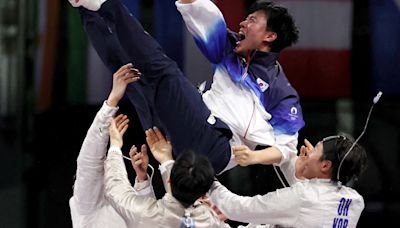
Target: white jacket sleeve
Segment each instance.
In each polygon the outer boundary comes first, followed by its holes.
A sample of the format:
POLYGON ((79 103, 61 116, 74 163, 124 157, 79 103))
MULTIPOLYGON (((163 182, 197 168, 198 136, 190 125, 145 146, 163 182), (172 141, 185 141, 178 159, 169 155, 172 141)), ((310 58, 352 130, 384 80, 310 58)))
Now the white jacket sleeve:
POLYGON ((174 160, 169 160, 171 161, 167 161, 161 164, 160 163, 159 170, 162 177, 164 187, 166 192, 172 194, 168 180, 170 176, 171 171, 174 164, 174 160))
POLYGON ((134 221, 136 217, 149 212, 150 208, 154 210, 157 208, 156 199, 149 180, 139 183, 135 183, 134 188, 130 184, 122 157, 122 153, 120 148, 112 146, 109 150, 104 166, 105 172, 105 196, 111 204, 126 221, 134 221), (151 194, 140 195, 137 190, 144 192, 151 192, 151 194), (146 188, 150 188, 152 189, 144 190, 146 188))
POLYGON ((225 21, 221 12, 213 2, 209 0, 197 0, 192 3, 184 4, 179 1, 175 3, 184 20, 188 30, 192 34, 197 45, 200 50, 211 63, 219 63, 222 59, 227 41, 227 29, 225 21))
POLYGON ((283 134, 275 134, 275 145, 274 145, 282 154, 282 158, 278 165, 279 166, 288 161, 289 161, 292 156, 297 154, 297 139, 299 135, 298 133, 297 133, 293 135, 283 134))
POLYGON ((297 155, 298 133, 297 133, 293 135, 283 134, 276 134, 275 137, 276 141, 275 145, 281 153, 282 154, 282 158, 279 164, 274 164, 279 166, 286 179, 290 186, 301 180, 296 177, 296 161, 298 157, 297 155))
POLYGON ((77 166, 76 179, 74 184, 73 195, 71 199, 71 210, 75 213, 84 215, 91 213, 96 209, 101 206, 103 197, 104 177, 104 169, 103 164, 106 153, 109 135, 108 134, 108 129, 112 118, 119 108, 110 107, 104 101, 103 105, 96 115, 88 131, 81 148, 77 161, 77 166))
POLYGON ((289 185, 290 186, 291 186, 300 181, 302 181, 296 177, 296 161, 298 157, 297 155, 291 155, 288 161, 285 162, 280 164, 280 166, 279 166, 287 181, 289 185))
POLYGON ((299 133, 293 134, 295 135, 281 134, 276 134, 275 132, 275 144, 274 146, 281 152, 282 156, 282 157, 281 161, 277 164, 276 165, 280 166, 284 163, 288 162, 291 158, 292 156, 296 156, 297 154, 298 134, 299 133))
POLYGON ((301 192, 298 191, 298 188, 286 188, 275 191, 262 196, 258 195, 251 197, 239 196, 231 192, 219 182, 215 181, 210 190, 209 195, 211 200, 229 219, 246 223, 261 224, 279 224, 285 226, 293 226, 295 223, 299 214, 301 204, 300 197, 301 192))

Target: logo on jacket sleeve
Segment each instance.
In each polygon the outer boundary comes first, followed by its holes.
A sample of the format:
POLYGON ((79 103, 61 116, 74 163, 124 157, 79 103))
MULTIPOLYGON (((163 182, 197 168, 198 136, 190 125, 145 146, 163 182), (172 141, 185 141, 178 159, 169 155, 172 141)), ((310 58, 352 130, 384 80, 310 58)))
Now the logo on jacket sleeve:
POLYGON ((264 81, 260 78, 256 78, 258 79, 256 81, 258 85, 261 89, 263 93, 264 92, 268 89, 269 85, 269 84, 264 81))
POLYGON ((297 112, 298 114, 298 112, 297 108, 293 106, 290 110, 290 111, 289 115, 291 120, 296 120, 298 117, 297 112))

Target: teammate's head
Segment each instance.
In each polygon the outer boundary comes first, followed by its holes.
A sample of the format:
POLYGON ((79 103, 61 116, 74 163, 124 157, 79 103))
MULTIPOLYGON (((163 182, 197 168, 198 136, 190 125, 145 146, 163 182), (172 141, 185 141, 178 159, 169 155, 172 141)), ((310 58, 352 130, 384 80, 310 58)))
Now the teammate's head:
MULTIPOLYGON (((307 161, 303 173, 304 177, 309 179, 317 177, 322 178, 329 178, 334 181, 338 181, 337 176, 338 168, 341 161, 349 150, 353 143, 353 141, 343 136, 332 136, 324 139, 317 144, 314 149, 308 155, 307 161)), ((339 180, 344 184, 352 179, 356 179, 365 169, 367 164, 367 158, 366 151, 360 145, 356 144, 343 162, 340 172, 339 180)))
POLYGON ((328 160, 332 162, 332 175, 331 179, 335 181, 340 181, 345 184, 353 178, 358 178, 361 173, 366 169, 367 163, 367 157, 365 149, 361 145, 357 144, 352 148, 350 153, 345 158, 341 167, 340 173, 339 180, 337 179, 337 175, 339 164, 351 147, 353 143, 353 141, 343 136, 336 136, 323 140, 323 155, 320 160, 328 160))
POLYGON ((279 52, 283 49, 297 42, 298 38, 298 30, 291 15, 290 15, 285 7, 277 6, 271 2, 261 0, 254 3, 250 8, 250 13, 245 20, 240 23, 239 41, 235 49, 236 52, 241 55, 245 55, 250 51, 256 49, 263 51, 279 52))
POLYGON ((214 176, 214 171, 209 160, 205 156, 201 155, 191 152, 186 152, 178 156, 172 168, 170 176, 170 181, 172 194, 185 208, 191 205, 200 197, 206 194, 213 182, 214 176))

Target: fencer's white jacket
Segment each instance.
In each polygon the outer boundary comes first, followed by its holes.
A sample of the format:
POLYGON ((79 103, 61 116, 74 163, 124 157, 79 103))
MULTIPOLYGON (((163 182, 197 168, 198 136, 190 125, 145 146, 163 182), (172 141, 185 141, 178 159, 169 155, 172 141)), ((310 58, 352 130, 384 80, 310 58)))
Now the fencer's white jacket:
POLYGON ((364 204, 363 197, 354 189, 344 186, 338 188, 337 184, 327 179, 315 179, 300 181, 296 181, 294 173, 289 173, 295 169, 295 157, 291 158, 289 166, 281 167, 286 176, 293 176, 289 181, 291 187, 276 190, 265 195, 260 195, 249 197, 239 196, 231 192, 217 181, 214 182, 210 190, 209 195, 211 200, 228 218, 233 220, 255 224, 274 224, 285 227, 313 228, 328 227, 346 227, 351 228, 355 227, 364 208, 364 204))
MULTIPOLYGON (((104 197, 104 162, 106 154, 109 137, 109 128, 112 118, 119 108, 115 107, 109 107, 105 101, 96 116, 88 131, 81 148, 77 161, 77 166, 76 179, 74 184, 73 195, 69 200, 72 222, 74 228, 96 228, 100 227, 107 228, 113 228, 117 227, 122 228, 128 227, 123 219, 104 197)), ((137 194, 148 195, 154 195, 153 190, 147 186, 143 186, 140 184, 135 184, 134 188, 137 194)))
MULTIPOLYGON (((283 156, 282 163, 292 154, 296 154, 297 138, 299 134, 286 134, 275 131, 269 122, 271 118, 271 114, 267 112, 261 103, 259 97, 243 83, 235 82, 232 78, 235 73, 233 70, 236 66, 229 67, 229 64, 222 64, 214 62, 224 51, 221 47, 225 41, 223 37, 227 32, 227 28, 222 14, 216 5, 211 0, 197 0, 192 3, 186 4, 182 4, 179 0, 175 3, 178 10, 181 14, 188 30, 193 36, 196 42, 203 53, 214 65, 215 70, 213 78, 213 82, 210 89, 203 94, 203 99, 205 103, 210 110, 212 115, 217 117, 224 121, 229 127, 233 133, 233 137, 231 141, 231 146, 243 144, 247 145, 250 149, 254 149, 258 145, 273 146, 277 147, 283 156)), ((233 157, 225 170, 234 167, 236 163, 233 157)), ((246 72, 245 68, 240 65, 242 71, 246 72)))
MULTIPOLYGON (((157 227, 180 227, 185 213, 189 213, 191 218, 195 221, 195 228, 226 227, 230 227, 220 221, 214 211, 209 207, 200 203, 196 203, 192 206, 186 209, 170 194, 166 193, 163 198, 158 200, 154 196, 140 196, 132 187, 128 179, 120 148, 111 146, 109 150, 105 164, 105 194, 108 200, 124 219, 129 227, 142 228, 157 227)), ((144 181, 147 186, 152 184, 148 181, 144 181)), ((162 172, 163 179, 165 183, 165 173, 162 172)))

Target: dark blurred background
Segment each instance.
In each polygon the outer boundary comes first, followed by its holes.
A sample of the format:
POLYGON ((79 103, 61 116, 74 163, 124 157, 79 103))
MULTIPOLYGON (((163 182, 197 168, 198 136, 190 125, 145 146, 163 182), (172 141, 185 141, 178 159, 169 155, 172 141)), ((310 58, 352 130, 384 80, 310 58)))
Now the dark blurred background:
MULTIPOLYGON (((32 228, 41 227, 71 227, 68 201, 71 196, 77 156, 88 127, 110 90, 112 73, 107 71, 88 42, 81 26, 77 10, 71 7, 67 0, 0 0, 0 227, 32 228)), ((369 167, 355 188, 364 198, 366 206, 357 227, 400 227, 400 159, 400 0, 282 0, 277 2, 286 6, 294 16, 301 32, 299 44, 282 52, 280 61, 290 81, 300 94, 306 126, 300 132, 299 147, 305 137, 314 143, 326 136, 342 132, 358 137, 363 127, 372 99, 379 90, 383 92, 381 102, 376 105, 367 132, 360 142, 367 150, 369 158, 369 167)), ((124 0, 129 9, 141 20, 144 26, 161 44, 172 58, 177 61, 189 79, 196 85, 205 80, 211 82, 212 71, 210 66, 197 50, 190 36, 186 30, 172 0, 124 0)), ((221 179, 232 191, 247 195, 267 192, 281 187, 271 167, 267 166, 239 167, 224 174, 221 179)), ((230 28, 237 32, 239 22, 245 18, 247 7, 254 1, 246 0, 217 0, 217 4, 223 12, 230 28)), ((121 104, 121 111, 129 114, 132 121, 125 146, 144 144, 144 136, 134 108, 124 99, 121 104)), ((157 174, 153 180, 158 197, 163 195, 160 178, 157 174)), ((133 179, 133 168, 127 166, 133 179)))

